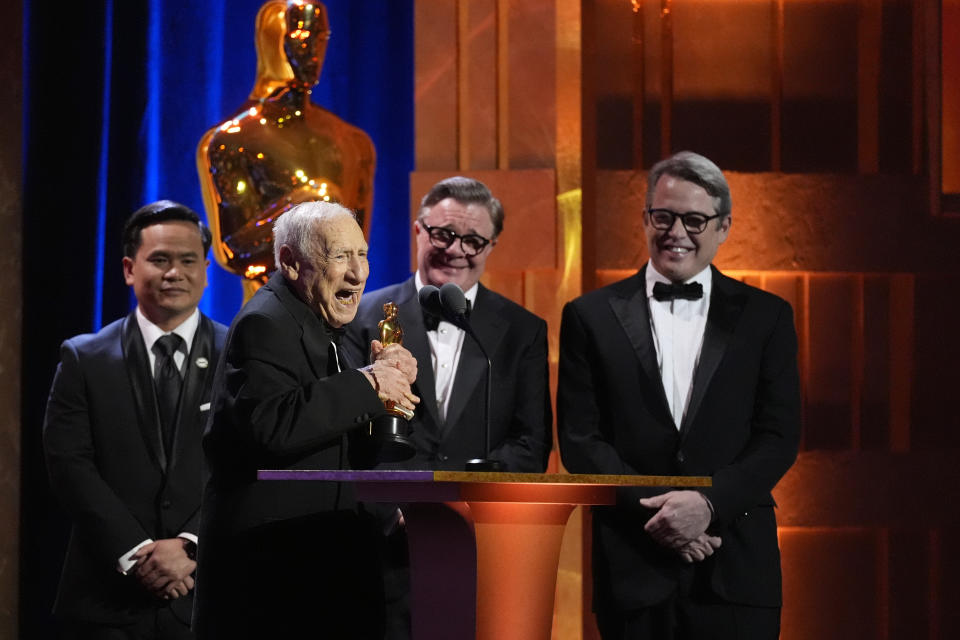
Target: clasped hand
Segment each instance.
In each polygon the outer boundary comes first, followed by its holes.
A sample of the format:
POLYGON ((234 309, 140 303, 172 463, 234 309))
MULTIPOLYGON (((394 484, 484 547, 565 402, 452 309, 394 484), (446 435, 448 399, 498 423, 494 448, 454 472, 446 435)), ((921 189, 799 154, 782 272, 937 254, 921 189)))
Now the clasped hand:
POLYGON ((371 344, 370 359, 374 363, 361 369, 384 403, 391 401, 410 410, 414 410, 415 404, 419 402, 419 398, 412 392, 410 386, 415 382, 417 374, 417 361, 407 349, 397 344, 385 346, 378 340, 373 340, 371 344))
POLYGON ((686 563, 700 561, 713 554, 714 550, 720 547, 722 542, 720 537, 705 534, 711 519, 711 510, 704 495, 696 491, 673 491, 649 498, 640 499, 640 505, 657 511, 645 526, 645 531, 658 543, 677 552, 686 563))
POLYGON ((194 586, 194 580, 191 575, 196 568, 196 562, 189 557, 186 551, 188 540, 181 538, 156 540, 142 547, 131 557, 137 561, 132 572, 142 586, 158 598, 169 599, 176 599, 187 594, 194 586))

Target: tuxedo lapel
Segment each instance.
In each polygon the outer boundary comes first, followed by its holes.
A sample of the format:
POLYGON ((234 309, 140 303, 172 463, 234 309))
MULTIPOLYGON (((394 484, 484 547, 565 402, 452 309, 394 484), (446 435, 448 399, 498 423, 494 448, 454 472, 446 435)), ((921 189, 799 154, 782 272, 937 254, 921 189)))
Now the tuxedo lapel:
POLYGON ((277 271, 270 279, 265 287, 272 291, 296 321, 301 331, 300 340, 313 374, 318 378, 324 378, 331 374, 328 371, 329 358, 328 351, 330 342, 328 332, 322 322, 310 308, 296 296, 290 288, 281 272, 277 271))
POLYGON ((183 389, 181 393, 173 447, 169 462, 169 469, 175 465, 181 454, 184 443, 195 443, 195 440, 186 437, 185 430, 195 429, 198 433, 202 433, 204 426, 200 416, 207 414, 200 411, 200 402, 210 395, 206 392, 209 388, 215 363, 213 351, 213 326, 209 319, 202 315, 185 364, 183 389))
POLYGON ((409 351, 419 364, 418 368, 415 393, 420 397, 421 413, 425 411, 429 418, 425 423, 430 425, 433 430, 438 431, 441 424, 435 394, 435 379, 431 364, 432 358, 423 317, 423 312, 416 294, 414 279, 410 277, 401 287, 398 302, 398 316, 403 332, 402 344, 409 351))
MULTIPOLYGON (((471 396, 476 393, 486 393, 487 362, 476 342, 469 335, 465 335, 446 417, 445 426, 452 428, 456 426, 471 396)), ((500 302, 481 284, 478 291, 475 305, 470 315, 470 324, 492 360, 501 340, 509 327, 507 321, 502 318, 500 302)), ((450 429, 445 427, 445 432, 449 433, 450 429)))
POLYGON ((628 338, 637 356, 643 373, 648 379, 649 384, 656 390, 661 402, 661 409, 671 424, 673 422, 661 377, 652 335, 645 283, 645 267, 627 283, 627 288, 618 296, 610 298, 609 302, 614 314, 628 338))
POLYGON ((693 385, 680 433, 682 438, 686 437, 695 418, 708 388, 734 332, 735 327, 744 308, 745 298, 734 293, 729 285, 731 280, 721 274, 716 268, 711 267, 713 280, 710 304, 701 351, 694 375, 693 385))
POLYGON ((123 322, 122 333, 123 358, 133 393, 133 397, 138 426, 151 458, 161 471, 166 470, 167 459, 162 443, 162 437, 159 418, 149 360, 135 316, 132 312, 123 322))

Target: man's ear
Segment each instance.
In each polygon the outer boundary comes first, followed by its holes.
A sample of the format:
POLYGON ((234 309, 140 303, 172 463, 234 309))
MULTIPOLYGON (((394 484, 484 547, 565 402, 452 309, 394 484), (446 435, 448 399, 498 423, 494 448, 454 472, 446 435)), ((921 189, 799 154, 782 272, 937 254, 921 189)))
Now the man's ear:
POLYGON ((122 259, 122 266, 125 283, 129 286, 133 285, 134 281, 133 269, 134 263, 133 259, 125 256, 122 259))
POLYGON ((288 280, 295 281, 299 278, 299 263, 295 258, 294 253, 288 244, 280 246, 279 257, 280 263, 278 266, 288 280))

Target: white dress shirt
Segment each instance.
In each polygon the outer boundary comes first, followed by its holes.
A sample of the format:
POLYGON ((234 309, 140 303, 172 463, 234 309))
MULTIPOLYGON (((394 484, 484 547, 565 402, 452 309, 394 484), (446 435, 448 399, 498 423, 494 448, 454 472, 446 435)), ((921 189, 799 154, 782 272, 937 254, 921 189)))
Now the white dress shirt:
MULTIPOLYGON (((435 394, 440 420, 445 421, 458 365, 465 336, 465 332, 447 321, 441 319, 436 330, 427 331, 427 336, 431 352, 431 362, 435 380, 435 394)), ((478 284, 474 284, 468 291, 464 292, 465 298, 474 306, 478 290, 478 284)), ((415 275, 415 285, 418 293, 424 285, 418 271, 415 275)))
POLYGON ((174 354, 175 363, 182 376, 185 369, 184 362, 188 356, 197 329, 199 325, 200 313, 197 309, 183 322, 171 331, 166 332, 145 317, 138 305, 136 312, 136 317, 148 356, 152 377, 155 373, 156 357, 152 348, 156 341, 161 337, 169 333, 174 333, 181 337, 183 341, 182 347, 186 351, 177 350, 174 354))
POLYGON ((658 363, 665 393, 676 428, 680 428, 688 405, 695 370, 700 356, 709 308, 712 285, 712 273, 709 266, 683 284, 697 282, 703 286, 703 297, 697 300, 684 300, 658 301, 653 296, 654 283, 661 282, 670 284, 670 280, 661 274, 648 262, 646 273, 646 290, 652 330, 658 363))
MULTIPOLYGON (((174 354, 174 361, 182 376, 185 369, 184 364, 188 356, 200 319, 200 313, 197 308, 186 320, 169 332, 165 332, 146 317, 138 305, 135 315, 149 360, 151 377, 155 375, 156 356, 153 352, 152 347, 159 338, 169 333, 175 333, 183 339, 181 347, 185 352, 178 349, 174 354)), ((127 574, 133 567, 136 561, 132 557, 137 551, 154 540, 149 538, 142 541, 119 558, 117 568, 120 573, 127 574)), ((193 533, 181 532, 178 536, 198 545, 198 538, 193 533)))

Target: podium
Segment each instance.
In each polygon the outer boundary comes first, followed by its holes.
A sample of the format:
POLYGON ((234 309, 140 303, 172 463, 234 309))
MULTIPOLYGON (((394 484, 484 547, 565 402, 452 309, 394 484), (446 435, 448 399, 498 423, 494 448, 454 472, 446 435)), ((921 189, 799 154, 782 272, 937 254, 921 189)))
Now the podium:
POLYGON ((578 505, 613 505, 620 486, 679 488, 707 487, 712 483, 709 477, 500 473, 491 472, 263 470, 258 473, 259 480, 333 481, 353 483, 359 501, 402 503, 410 550, 412 630, 414 639, 550 640, 557 572, 563 532, 572 510, 578 505))

